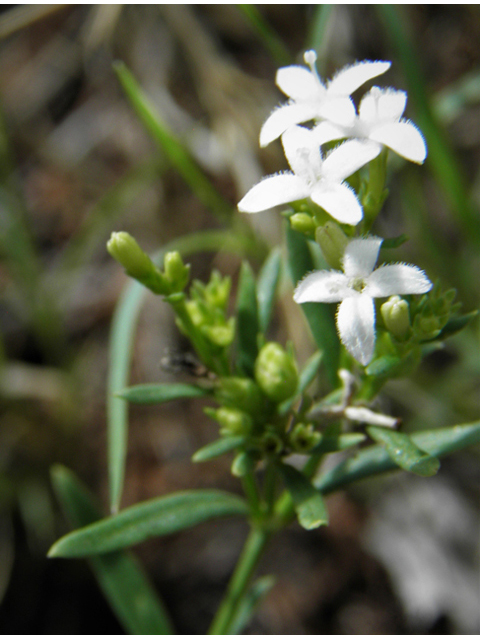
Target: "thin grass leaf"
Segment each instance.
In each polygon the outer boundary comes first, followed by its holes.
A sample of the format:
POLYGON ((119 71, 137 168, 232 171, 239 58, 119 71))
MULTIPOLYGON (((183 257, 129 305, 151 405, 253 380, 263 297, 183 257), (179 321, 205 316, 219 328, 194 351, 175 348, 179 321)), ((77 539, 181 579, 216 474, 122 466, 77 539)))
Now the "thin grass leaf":
POLYGON ((137 504, 109 517, 77 530, 63 537, 54 544, 48 553, 49 557, 82 557, 106 553, 140 543, 149 538, 169 535, 212 519, 229 516, 248 514, 248 507, 242 499, 232 494, 215 490, 193 490, 179 492, 137 504))
MULTIPOLYGON (((337 382, 337 375, 340 353, 340 345, 335 326, 332 305, 313 303, 306 303, 300 305, 310 327, 314 339, 317 346, 324 354, 324 364, 328 379, 334 387, 337 382)), ((293 230, 287 221, 286 226, 286 237, 289 266, 292 280, 295 285, 308 273, 314 269, 314 262, 311 255, 308 242, 303 235, 293 230)))
POLYGON ((276 294, 281 272, 282 263, 280 249, 276 247, 270 254, 264 264, 257 278, 257 289, 258 321, 259 331, 264 334, 268 329, 270 322, 276 294))
POLYGON ((320 526, 328 524, 328 513, 321 492, 298 470, 288 465, 280 465, 280 471, 286 487, 292 498, 299 524, 304 528, 308 530, 316 528, 320 526))
POLYGON ((331 18, 335 5, 329 4, 319 4, 315 6, 312 18, 309 22, 309 26, 307 38, 307 43, 305 49, 314 49, 317 53, 317 65, 319 72, 324 75, 327 49, 329 43, 328 30, 331 18))
POLYGON ((114 68, 124 91, 141 122, 157 144, 165 153, 174 167, 178 170, 180 174, 201 202, 218 217, 224 221, 231 218, 232 207, 221 195, 187 149, 169 129, 159 113, 152 105, 131 73, 123 62, 115 62, 114 68))
MULTIPOLYGON (((89 562, 101 589, 113 610, 128 633, 134 635, 172 634, 173 630, 167 613, 163 605, 133 554, 121 551, 90 558, 89 562)), ((52 483, 56 494, 66 516, 74 527, 85 526, 102 518, 101 513, 93 498, 72 472, 60 465, 55 465, 51 471, 52 483)))
MULTIPOLYGON (((341 463, 330 471, 317 478, 313 484, 325 495, 337 490, 356 481, 394 470, 399 469, 382 446, 372 446, 361 450, 353 457, 341 463)), ((466 424, 415 433, 409 436, 417 447, 431 455, 440 458, 458 450, 480 443, 480 422, 466 424)))
POLYGON ((258 36, 260 40, 269 52, 275 62, 281 66, 290 64, 291 60, 291 56, 280 37, 274 30, 265 20, 255 5, 247 4, 239 4, 237 6, 258 36))
POLYGON ((249 623, 255 612, 261 603, 271 590, 275 584, 275 578, 272 576, 263 576, 254 582, 237 607, 236 613, 229 626, 228 631, 228 635, 239 635, 249 623))
POLYGON ((192 462, 204 462, 220 456, 244 445, 247 439, 245 436, 227 436, 208 444, 195 452, 195 453, 192 457, 192 462))
POLYGON ((447 143, 443 130, 433 114, 427 94, 425 81, 422 75, 419 63, 419 57, 408 35, 409 30, 403 15, 402 9, 392 4, 378 4, 376 7, 385 29, 387 35, 395 49, 402 65, 407 84, 409 99, 413 104, 416 112, 416 123, 426 138, 428 149, 427 165, 431 166, 439 186, 445 194, 450 204, 452 214, 457 218, 467 237, 471 242, 480 243, 480 228, 478 224, 477 215, 469 196, 462 172, 455 156, 447 143))
POLYGON ((205 397, 211 393, 209 389, 190 384, 178 383, 173 384, 141 384, 129 387, 116 394, 116 396, 131 403, 140 404, 159 404, 175 400, 190 398, 205 397))
POLYGON ((249 376, 253 376, 254 366, 258 353, 258 348, 257 337, 259 332, 256 288, 255 277, 253 272, 248 262, 244 261, 241 267, 237 294, 236 307, 237 358, 237 365, 241 373, 249 376))
POLYGON ((439 471, 440 463, 438 459, 427 454, 419 449, 413 442, 408 435, 385 428, 368 426, 367 431, 371 438, 383 446, 392 460, 401 468, 412 473, 422 476, 427 477, 434 475, 439 471))

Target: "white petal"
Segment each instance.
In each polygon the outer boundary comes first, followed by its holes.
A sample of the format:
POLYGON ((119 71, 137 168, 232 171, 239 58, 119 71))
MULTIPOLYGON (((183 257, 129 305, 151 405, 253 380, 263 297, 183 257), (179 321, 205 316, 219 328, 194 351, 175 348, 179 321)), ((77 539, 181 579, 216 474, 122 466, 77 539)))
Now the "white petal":
POLYGON ((381 146, 375 142, 353 139, 345 142, 334 148, 326 157, 323 163, 323 169, 322 173, 326 180, 341 181, 350 176, 363 166, 376 157, 381 152, 381 146))
POLYGON ((319 79, 315 77, 313 73, 304 67, 294 65, 281 68, 277 71, 276 78, 276 84, 286 95, 296 100, 310 100, 320 96, 325 92, 325 88, 320 83, 319 79))
POLYGON ((318 103, 317 104, 317 116, 333 122, 340 125, 348 126, 352 125, 356 115, 355 107, 352 100, 348 97, 333 98, 329 97, 318 103))
POLYGON ((351 225, 356 225, 363 218, 363 211, 354 191, 344 183, 339 184, 337 183, 320 181, 314 188, 310 196, 312 200, 339 222, 351 225))
POLYGON ((349 95, 362 85, 369 80, 382 74, 388 70, 391 64, 390 62, 378 61, 374 62, 370 61, 362 61, 346 67, 339 71, 327 84, 328 93, 339 95, 349 95))
POLYGON ((343 262, 344 272, 348 278, 360 277, 365 278, 371 274, 375 266, 383 239, 375 236, 369 236, 366 238, 358 238, 351 241, 347 246, 344 253, 343 262))
POLYGON ((312 130, 299 126, 292 126, 282 136, 282 142, 286 158, 295 174, 313 182, 321 176, 323 163, 320 151, 320 147, 312 130))
POLYGON ((251 213, 255 213, 269 209, 280 204, 284 204, 305 198, 309 196, 311 190, 305 182, 300 178, 291 173, 285 173, 267 177, 251 189, 238 204, 238 209, 243 212, 251 213))
POLYGON ((367 285, 364 291, 373 297, 385 297, 393 295, 420 294, 425 293, 431 289, 432 283, 421 269, 413 265, 401 264, 388 264, 380 267, 373 272, 368 278, 367 285))
POLYGON ((337 312, 337 328, 342 342, 351 355, 358 361, 365 366, 369 363, 373 355, 375 342, 375 309, 373 301, 369 296, 363 294, 345 299, 340 305, 337 312))
POLYGON ((316 140, 319 145, 322 145, 328 142, 335 140, 339 140, 348 136, 348 132, 349 128, 334 124, 331 122, 325 120, 319 124, 312 130, 315 135, 316 140))
POLYGON ((289 103, 276 108, 270 115, 264 123, 260 132, 260 146, 264 147, 284 133, 291 126, 313 119, 318 111, 314 103, 289 103))
POLYGON ((418 163, 423 163, 427 154, 426 144, 422 134, 413 123, 406 121, 382 125, 374 129, 369 136, 370 139, 383 144, 408 160, 418 163))
POLYGON ((382 89, 374 86, 368 93, 363 96, 359 106, 359 115, 362 122, 372 125, 376 125, 388 122, 397 122, 402 116, 406 106, 407 96, 406 92, 402 91, 398 91, 390 88, 382 89))
POLYGON ((296 303, 315 302, 331 303, 341 301, 348 297, 359 294, 348 287, 348 280, 343 273, 336 271, 316 271, 311 273, 298 283, 294 293, 294 299, 296 303))

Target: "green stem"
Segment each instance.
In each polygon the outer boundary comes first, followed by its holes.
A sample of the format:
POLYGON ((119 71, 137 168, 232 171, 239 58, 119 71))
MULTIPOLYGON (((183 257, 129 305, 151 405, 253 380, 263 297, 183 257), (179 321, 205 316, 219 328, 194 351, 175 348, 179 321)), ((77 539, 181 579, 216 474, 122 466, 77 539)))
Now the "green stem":
POLYGON ((245 594, 265 548, 271 536, 271 532, 262 529, 252 528, 246 542, 236 567, 229 584, 226 595, 219 608, 209 631, 210 635, 227 635, 240 605, 245 594))

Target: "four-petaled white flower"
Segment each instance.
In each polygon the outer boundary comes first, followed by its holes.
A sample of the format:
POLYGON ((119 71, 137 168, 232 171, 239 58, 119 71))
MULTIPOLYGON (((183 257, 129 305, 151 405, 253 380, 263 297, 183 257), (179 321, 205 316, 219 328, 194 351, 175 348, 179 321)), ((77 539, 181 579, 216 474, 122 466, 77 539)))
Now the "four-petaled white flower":
POLYGON ((341 341, 355 359, 365 366, 369 363, 373 356, 375 341, 375 311, 374 298, 394 295, 423 294, 431 289, 432 284, 423 271, 416 266, 404 264, 387 264, 374 269, 383 239, 373 236, 353 240, 347 245, 343 259, 343 273, 339 271, 317 271, 307 275, 297 286, 293 297, 297 303, 316 302, 331 303, 340 302, 336 316, 337 327, 341 341))
POLYGON ((323 159, 315 135, 312 131, 300 126, 293 126, 283 134, 282 141, 286 157, 294 173, 286 172, 266 177, 251 189, 238 204, 238 210, 249 213, 257 213, 278 205, 289 203, 309 197, 339 222, 354 225, 362 219, 363 211, 355 192, 343 181, 378 155, 380 148, 377 144, 368 141, 348 140, 334 149, 323 159))
POLYGON ((279 137, 291 126, 313 120, 325 119, 337 124, 349 126, 353 123, 356 113, 354 105, 350 97, 352 93, 367 81, 387 71, 392 63, 380 61, 364 61, 345 67, 336 74, 331 80, 324 84, 321 80, 315 67, 316 55, 314 51, 307 51, 304 55, 305 62, 309 65, 310 71, 303 67, 295 65, 281 68, 277 71, 276 82, 279 88, 290 98, 289 102, 276 108, 265 122, 260 133, 260 145, 263 147, 279 137))
POLYGON ((402 118, 405 109, 407 97, 405 92, 387 88, 373 87, 362 99, 359 106, 359 113, 351 123, 343 125, 332 121, 323 121, 314 128, 318 143, 321 145, 327 142, 347 138, 365 139, 379 144, 379 149, 384 145, 408 160, 419 163, 423 163, 427 154, 426 144, 421 133, 413 123, 402 118))

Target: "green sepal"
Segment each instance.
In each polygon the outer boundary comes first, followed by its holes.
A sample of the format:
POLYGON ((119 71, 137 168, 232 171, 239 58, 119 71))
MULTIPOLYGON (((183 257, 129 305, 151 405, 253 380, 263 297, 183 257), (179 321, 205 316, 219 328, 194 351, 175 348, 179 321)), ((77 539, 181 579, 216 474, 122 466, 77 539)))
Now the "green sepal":
POLYGON ((310 530, 328 524, 328 513, 321 492, 313 486, 309 479, 305 477, 302 473, 293 467, 283 464, 279 467, 287 490, 290 494, 293 501, 299 524, 305 529, 310 530))
POLYGON ((137 504, 102 520, 66 535, 55 543, 48 553, 49 557, 81 557, 110 552, 137 544, 149 538, 169 535, 214 518, 248 514, 247 504, 235 495, 215 490, 191 490, 172 494, 137 504))
POLYGON ((258 353, 257 336, 259 331, 256 286, 254 274, 248 262, 244 261, 241 267, 238 288, 236 305, 237 331, 237 365, 240 372, 249 376, 253 375, 254 364, 258 353))
POLYGON ((128 387, 114 395, 134 404, 159 404, 175 400, 187 398, 204 397, 213 393, 210 389, 200 387, 195 385, 179 383, 173 384, 141 384, 128 387))
POLYGON ((440 465, 438 458, 431 456, 420 449, 416 445, 407 434, 394 431, 388 428, 369 426, 367 429, 368 434, 378 443, 384 446, 387 453, 398 466, 405 470, 421 476, 427 477, 435 475, 438 472, 440 465))
POLYGON ((247 440, 245 436, 227 436, 208 444, 195 452, 192 458, 192 462, 204 462, 220 456, 233 450, 242 447, 247 440))

